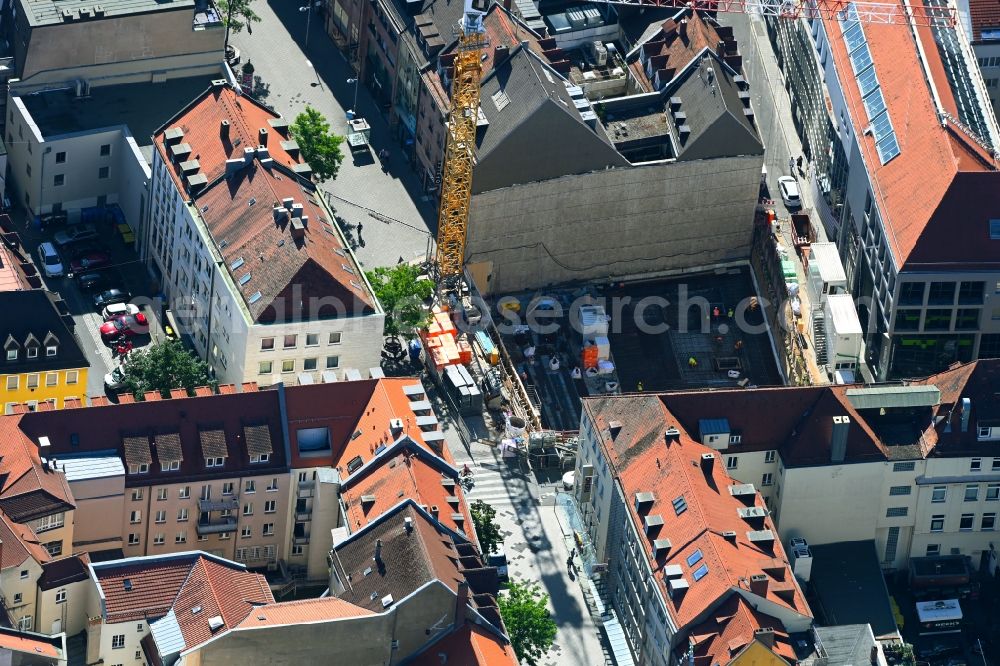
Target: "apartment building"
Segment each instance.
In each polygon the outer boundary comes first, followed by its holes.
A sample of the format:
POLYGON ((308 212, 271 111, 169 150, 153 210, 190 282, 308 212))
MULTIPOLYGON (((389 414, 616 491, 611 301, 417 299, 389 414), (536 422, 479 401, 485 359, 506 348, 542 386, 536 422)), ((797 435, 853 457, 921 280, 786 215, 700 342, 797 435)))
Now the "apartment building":
POLYGON ((802 120, 809 158, 818 160, 812 182, 823 223, 837 240, 865 334, 866 359, 877 379, 921 376, 942 370, 952 362, 1000 356, 999 225, 995 218, 1000 196, 1000 173, 993 158, 1000 136, 984 82, 962 25, 929 27, 863 24, 850 4, 839 19, 770 23, 770 31, 788 73, 795 115, 802 120), (941 166, 928 173, 927 159, 941 166))
POLYGON ((34 410, 40 403, 47 402, 56 408, 65 408, 67 401, 85 397, 89 364, 70 326, 72 319, 59 314, 52 295, 42 290, 23 290, 19 291, 0 291, 0 311, 17 314, 5 317, 0 325, 0 336, 3 340, 4 359, 0 371, 0 401, 4 406, 4 413, 12 413, 15 405, 24 403, 34 410))
POLYGON ((152 664, 173 663, 181 654, 230 631, 249 616, 257 606, 273 603, 274 599, 263 575, 248 572, 243 565, 201 551, 188 551, 174 554, 120 559, 90 564, 90 592, 85 616, 90 618, 87 628, 87 662, 152 664))
MULTIPOLYGON (((797 635, 809 632, 813 615, 794 576, 767 509, 752 485, 733 480, 716 451, 674 427, 674 418, 660 397, 636 395, 586 399, 584 403, 577 467, 577 498, 596 562, 606 563, 607 573, 600 577, 613 609, 603 620, 608 633, 623 636, 636 664, 668 665, 684 657, 706 664, 727 663, 741 650, 760 651, 767 660, 783 659, 791 663, 797 659, 797 635)), ((588 547, 584 552, 585 562, 592 555, 588 547)))
POLYGON ((91 583, 88 566, 90 561, 86 554, 67 556, 47 562, 42 565, 42 573, 37 582, 36 613, 38 630, 54 636, 63 633, 70 636, 76 635, 87 628, 89 590, 91 583))
POLYGON ((2 590, 3 606, 12 625, 20 630, 29 631, 36 629, 38 581, 42 574, 44 564, 50 561, 51 557, 38 540, 37 536, 27 527, 13 522, 6 515, 0 514, 0 542, 4 545, 0 551, 0 590, 2 590))
POLYGON ((1000 114, 1000 14, 995 5, 985 0, 968 0, 968 15, 969 23, 966 27, 966 33, 970 35, 972 48, 975 55, 991 102, 994 115, 1000 114))
POLYGON ((33 632, 26 632, 16 628, 0 627, 0 655, 13 666, 20 666, 26 664, 42 666, 66 666, 68 662, 68 654, 65 634, 49 636, 33 632))
POLYGON ((345 369, 379 367, 384 315, 361 268, 340 231, 321 191, 316 188, 285 120, 221 80, 216 81, 155 132, 150 212, 139 233, 141 255, 162 284, 182 332, 223 383, 253 381, 263 385, 319 381, 325 372, 339 374, 345 369))
MULTIPOLYGON (((874 540, 884 571, 905 570, 911 557, 960 554, 969 557, 973 567, 996 570, 995 530, 1000 504, 1000 457, 997 442, 995 387, 1000 373, 1000 362, 982 359, 930 377, 898 384, 663 393, 658 399, 666 415, 657 424, 673 428, 713 449, 731 477, 758 489, 783 539, 800 538, 811 544, 874 540)), ((610 497, 595 488, 593 521, 600 521, 610 510, 610 497)), ((607 550, 600 532, 593 543, 600 560, 607 550)), ((604 468, 592 461, 596 485, 604 468)))

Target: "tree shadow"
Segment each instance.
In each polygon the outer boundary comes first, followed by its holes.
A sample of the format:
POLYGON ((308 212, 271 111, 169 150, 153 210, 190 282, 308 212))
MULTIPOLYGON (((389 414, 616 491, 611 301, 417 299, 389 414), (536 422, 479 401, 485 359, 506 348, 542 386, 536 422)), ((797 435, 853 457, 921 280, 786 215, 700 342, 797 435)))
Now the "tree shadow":
POLYGON ((266 101, 270 94, 270 85, 262 80, 261 76, 255 74, 253 81, 252 93, 253 97, 259 101, 266 101))

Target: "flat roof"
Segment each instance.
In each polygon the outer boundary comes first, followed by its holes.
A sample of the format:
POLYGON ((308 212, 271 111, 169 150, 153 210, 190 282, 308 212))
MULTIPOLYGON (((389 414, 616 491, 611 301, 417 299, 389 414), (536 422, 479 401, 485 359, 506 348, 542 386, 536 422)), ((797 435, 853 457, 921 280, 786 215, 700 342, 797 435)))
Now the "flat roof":
POLYGON ((812 243, 810 247, 810 266, 816 266, 817 270, 822 281, 826 283, 846 283, 846 275, 835 243, 829 242, 812 243))
POLYGON ((211 81, 220 77, 220 73, 174 79, 161 83, 139 83, 92 87, 88 97, 78 99, 73 88, 37 92, 19 96, 45 139, 52 139, 64 135, 126 125, 140 146, 151 145, 154 131, 208 88, 211 81))
POLYGON ((932 407, 940 403, 941 397, 940 390, 933 385, 913 386, 900 386, 881 386, 847 389, 846 394, 847 399, 855 409, 932 407))
POLYGON ((116 451, 110 450, 106 452, 97 452, 93 454, 67 457, 62 455, 57 458, 58 462, 62 467, 68 482, 111 477, 116 476, 124 476, 125 472, 124 466, 116 451))
POLYGON ((816 599, 809 601, 824 625, 861 624, 870 624, 876 637, 899 634, 892 611, 887 590, 873 540, 867 540, 818 545, 809 545, 814 556, 810 584, 816 599))
POLYGON ((849 294, 833 294, 827 296, 827 300, 833 321, 834 332, 840 335, 861 334, 863 331, 854 304, 853 296, 849 294))
MULTIPOLYGON (((18 4, 32 27, 64 23, 63 11, 68 10, 74 12, 74 22, 79 22, 79 9, 93 10, 95 2, 88 0, 21 0, 18 4)), ((201 4, 195 0, 102 0, 98 5, 104 9, 104 19, 138 14, 192 9, 201 4)))

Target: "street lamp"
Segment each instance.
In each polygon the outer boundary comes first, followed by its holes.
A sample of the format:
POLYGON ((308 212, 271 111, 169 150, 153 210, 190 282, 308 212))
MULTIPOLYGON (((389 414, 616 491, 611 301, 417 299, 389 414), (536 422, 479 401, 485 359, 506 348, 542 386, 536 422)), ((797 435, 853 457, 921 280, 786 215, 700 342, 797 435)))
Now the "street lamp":
POLYGON ((310 85, 314 86, 318 86, 322 88, 322 84, 318 73, 311 61, 307 59, 306 62, 307 66, 313 70, 316 77, 316 83, 310 85))
POLYGON ((312 11, 314 7, 320 7, 321 1, 316 2, 312 2, 308 5, 299 7, 299 11, 302 12, 307 13, 307 20, 306 33, 304 45, 304 49, 308 49, 308 44, 310 32, 311 20, 312 11))
POLYGON ((354 98, 352 106, 347 112, 348 119, 352 119, 354 117, 357 104, 358 89, 359 79, 355 77, 353 78, 349 78, 345 81, 348 85, 353 84, 354 86, 354 98))

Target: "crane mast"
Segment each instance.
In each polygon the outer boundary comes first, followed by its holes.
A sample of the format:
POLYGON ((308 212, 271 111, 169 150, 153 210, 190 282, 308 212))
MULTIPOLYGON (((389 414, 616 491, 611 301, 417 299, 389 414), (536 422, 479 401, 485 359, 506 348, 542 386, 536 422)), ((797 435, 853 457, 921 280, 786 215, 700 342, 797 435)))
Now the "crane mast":
POLYGON ((486 44, 482 20, 488 3, 481 0, 467 0, 455 57, 450 110, 447 126, 437 238, 437 275, 439 288, 461 276, 462 272, 472 191, 472 181, 475 156, 477 119, 479 111, 481 80, 482 76, 481 53, 486 44))

